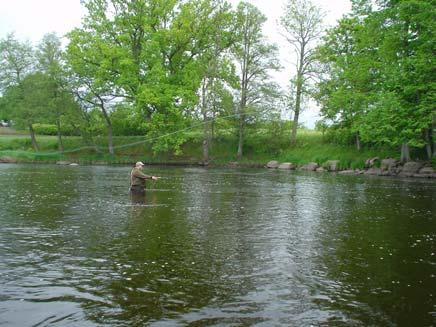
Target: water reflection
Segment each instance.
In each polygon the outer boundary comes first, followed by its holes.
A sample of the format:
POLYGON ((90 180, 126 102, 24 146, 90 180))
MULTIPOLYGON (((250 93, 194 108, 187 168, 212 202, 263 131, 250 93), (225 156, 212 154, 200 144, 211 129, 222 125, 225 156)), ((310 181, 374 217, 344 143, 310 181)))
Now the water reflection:
POLYGON ((68 167, 25 165, 1 165, 0 184, 10 186, 9 191, 0 193, 0 274, 0 324, 11 326, 41 325, 84 326, 104 325, 199 326, 209 325, 304 326, 433 325, 434 308, 435 222, 434 217, 436 188, 434 184, 422 181, 379 179, 255 170, 250 171, 154 168, 153 174, 168 177, 149 187, 145 196, 133 197, 127 192, 129 167, 68 167))

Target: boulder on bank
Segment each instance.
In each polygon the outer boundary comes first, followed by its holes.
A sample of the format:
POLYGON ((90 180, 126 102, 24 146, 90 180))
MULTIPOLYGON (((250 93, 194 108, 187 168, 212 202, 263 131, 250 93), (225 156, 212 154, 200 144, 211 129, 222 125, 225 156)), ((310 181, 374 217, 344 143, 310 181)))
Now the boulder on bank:
POLYGON ((324 165, 327 170, 330 171, 334 172, 339 171, 339 165, 340 161, 338 160, 328 160, 324 165))
POLYGON ((59 165, 69 165, 72 163, 68 161, 57 161, 56 164, 59 165))
POLYGON ((327 171, 324 167, 320 167, 316 169, 316 172, 326 172, 327 171))
POLYGON ((365 163, 365 168, 370 168, 374 167, 375 163, 381 159, 378 157, 372 157, 374 158, 367 159, 365 163))
POLYGON ((435 171, 433 167, 424 167, 419 170, 419 174, 421 174, 430 175, 435 173, 435 171))
POLYGON ((371 168, 367 170, 364 173, 364 174, 369 175, 381 175, 381 169, 379 168, 371 168))
POLYGON ((275 169, 279 167, 279 162, 274 160, 273 161, 269 161, 266 166, 266 167, 271 169, 275 169))
POLYGON ((300 170, 307 171, 315 171, 319 166, 318 164, 314 162, 311 162, 307 164, 302 166, 300 169, 300 170))
POLYGON ((288 170, 292 170, 296 169, 296 165, 292 163, 282 163, 280 164, 279 164, 277 168, 280 169, 288 170))
POLYGON ((353 175, 357 173, 353 170, 344 170, 339 172, 338 173, 338 174, 345 175, 353 175))
POLYGON ((419 171, 423 166, 424 165, 420 162, 415 162, 411 161, 405 163, 402 169, 401 174, 415 174, 419 172, 419 171))
POLYGON ((226 165, 230 168, 237 168, 239 167, 239 163, 237 162, 230 162, 226 165))
POLYGON ((429 166, 424 166, 424 167, 420 169, 418 173, 414 174, 413 173, 413 177, 424 178, 436 178, 436 173, 433 167, 429 166))
POLYGON ((2 156, 4 157, 0 157, 0 163, 17 163, 17 160, 14 158, 7 156, 2 156))
POLYGON ((106 161, 96 160, 98 161, 93 161, 92 164, 97 165, 106 165, 110 164, 106 161))
POLYGON ((381 165, 380 167, 382 171, 385 171, 394 172, 396 167, 397 167, 398 163, 398 161, 392 158, 386 158, 381 161, 381 165))

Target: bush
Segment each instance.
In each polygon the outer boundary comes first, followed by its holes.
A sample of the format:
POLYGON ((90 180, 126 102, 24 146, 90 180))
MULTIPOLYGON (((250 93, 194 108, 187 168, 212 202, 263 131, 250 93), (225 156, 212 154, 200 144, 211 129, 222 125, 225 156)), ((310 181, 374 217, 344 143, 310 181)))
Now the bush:
MULTIPOLYGON (((34 130, 36 134, 41 135, 53 135, 51 136, 57 135, 57 126, 53 124, 46 124, 36 123, 32 125, 34 130)), ((61 134, 64 136, 72 136, 78 134, 71 128, 73 127, 69 126, 61 125, 61 134)))
POLYGON ((32 125, 34 130, 36 134, 43 135, 57 135, 57 129, 56 125, 48 124, 43 124, 37 123, 32 125))

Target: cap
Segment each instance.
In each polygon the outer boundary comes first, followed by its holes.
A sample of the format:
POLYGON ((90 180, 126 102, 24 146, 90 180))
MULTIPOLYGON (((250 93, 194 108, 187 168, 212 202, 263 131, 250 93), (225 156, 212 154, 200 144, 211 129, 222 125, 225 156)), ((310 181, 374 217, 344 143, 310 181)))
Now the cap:
POLYGON ((140 166, 144 166, 144 163, 143 163, 139 161, 140 162, 136 162, 135 166, 137 167, 140 166))

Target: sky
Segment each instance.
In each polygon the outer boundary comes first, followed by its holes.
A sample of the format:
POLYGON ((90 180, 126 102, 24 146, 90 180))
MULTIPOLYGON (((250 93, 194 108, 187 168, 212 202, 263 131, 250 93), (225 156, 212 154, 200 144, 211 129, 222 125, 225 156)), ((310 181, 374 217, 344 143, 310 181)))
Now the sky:
MULTIPOLYGON (((14 32, 18 39, 36 44, 40 41, 44 34, 54 32, 60 36, 81 25, 81 20, 86 12, 79 0, 0 0, 0 39, 4 38, 9 33, 14 32)), ((270 42, 278 44, 280 52, 280 59, 283 69, 279 72, 272 75, 275 80, 285 89, 295 70, 293 66, 294 58, 289 46, 281 35, 277 22, 282 14, 285 0, 247 0, 256 6, 266 15, 268 19, 264 26, 264 33, 270 42)), ((351 10, 351 0, 311 0, 325 12, 325 26, 333 26, 338 19, 351 10)), ((300 114, 300 122, 312 129, 318 117, 319 110, 313 102, 300 114)), ((237 4, 240 0, 230 0, 232 4, 237 4)))

